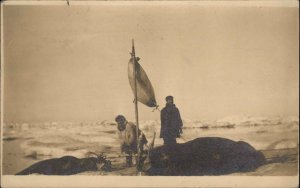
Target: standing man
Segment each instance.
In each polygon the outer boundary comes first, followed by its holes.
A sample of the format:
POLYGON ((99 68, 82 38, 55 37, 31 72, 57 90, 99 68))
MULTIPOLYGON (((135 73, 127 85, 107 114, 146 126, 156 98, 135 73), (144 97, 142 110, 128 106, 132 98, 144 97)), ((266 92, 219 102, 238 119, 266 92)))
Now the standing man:
MULTIPOLYGON (((117 123, 118 133, 120 141, 121 153, 125 153, 126 157, 126 167, 128 167, 132 166, 132 155, 138 153, 137 150, 137 140, 136 129, 136 125, 132 123, 127 121, 125 117, 123 115, 119 115, 114 119, 117 123)), ((143 147, 146 143, 147 145, 147 140, 144 134, 139 130, 140 139, 139 141, 140 151, 143 151, 143 147)))
POLYGON ((176 144, 176 138, 181 136, 179 135, 182 134, 182 128, 183 124, 180 115, 180 113, 177 107, 175 106, 173 96, 167 96, 166 99, 166 105, 161 111, 161 127, 160 138, 163 138, 164 142, 165 143, 163 144, 168 146, 176 144))

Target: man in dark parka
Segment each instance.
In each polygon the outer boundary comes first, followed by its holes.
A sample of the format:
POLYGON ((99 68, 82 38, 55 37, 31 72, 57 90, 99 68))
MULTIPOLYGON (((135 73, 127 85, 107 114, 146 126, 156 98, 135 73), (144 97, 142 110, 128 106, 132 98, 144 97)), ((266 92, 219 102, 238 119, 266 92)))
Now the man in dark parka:
POLYGON ((166 105, 161 111, 161 127, 160 138, 163 138, 164 142, 164 145, 172 145, 176 144, 176 138, 181 136, 179 135, 182 134, 182 124, 183 126, 182 120, 180 116, 180 113, 177 107, 175 106, 174 101, 172 96, 167 96, 166 99, 166 105))

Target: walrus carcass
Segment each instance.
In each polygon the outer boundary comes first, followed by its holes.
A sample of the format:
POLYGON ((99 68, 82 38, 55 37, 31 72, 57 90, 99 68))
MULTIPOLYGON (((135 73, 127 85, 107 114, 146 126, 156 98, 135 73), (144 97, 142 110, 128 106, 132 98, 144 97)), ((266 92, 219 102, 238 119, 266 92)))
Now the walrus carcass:
POLYGON ((261 152, 256 150, 252 146, 245 142, 241 141, 236 142, 228 139, 216 137, 201 137, 185 143, 167 147, 165 146, 161 146, 153 149, 149 158, 150 162, 150 167, 147 171, 149 175, 183 175, 187 176, 198 175, 219 175, 237 172, 242 172, 253 171, 258 167, 265 163, 265 157, 261 152))
POLYGON ((96 171, 100 170, 109 171, 111 167, 111 162, 104 157, 100 155, 96 156, 98 157, 89 157, 80 159, 72 156, 66 156, 59 158, 54 158, 41 161, 36 163, 16 174, 17 175, 27 175, 37 173, 37 174, 52 175, 69 175, 87 171, 96 171))

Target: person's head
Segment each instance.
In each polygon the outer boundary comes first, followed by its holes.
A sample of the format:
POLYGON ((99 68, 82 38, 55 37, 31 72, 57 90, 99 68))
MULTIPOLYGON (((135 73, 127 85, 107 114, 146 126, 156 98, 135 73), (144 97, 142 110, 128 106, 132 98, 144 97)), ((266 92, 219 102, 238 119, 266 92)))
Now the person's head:
POLYGON ((125 117, 123 115, 120 115, 116 116, 115 120, 117 123, 119 131, 120 130, 124 130, 125 128, 126 122, 127 122, 125 117))
POLYGON ((173 104, 174 103, 174 99, 173 96, 170 95, 165 98, 167 104, 173 104))

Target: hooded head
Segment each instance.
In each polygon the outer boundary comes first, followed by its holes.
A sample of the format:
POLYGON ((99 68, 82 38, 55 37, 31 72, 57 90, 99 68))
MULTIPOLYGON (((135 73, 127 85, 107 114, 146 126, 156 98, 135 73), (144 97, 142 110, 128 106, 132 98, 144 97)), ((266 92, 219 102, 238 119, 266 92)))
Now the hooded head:
POLYGON ((167 104, 169 104, 169 105, 174 103, 174 99, 173 96, 170 95, 165 98, 167 104))
POLYGON ((116 115, 115 121, 117 122, 118 130, 121 131, 125 129, 127 121, 125 117, 122 115, 118 115, 117 117, 116 115))

